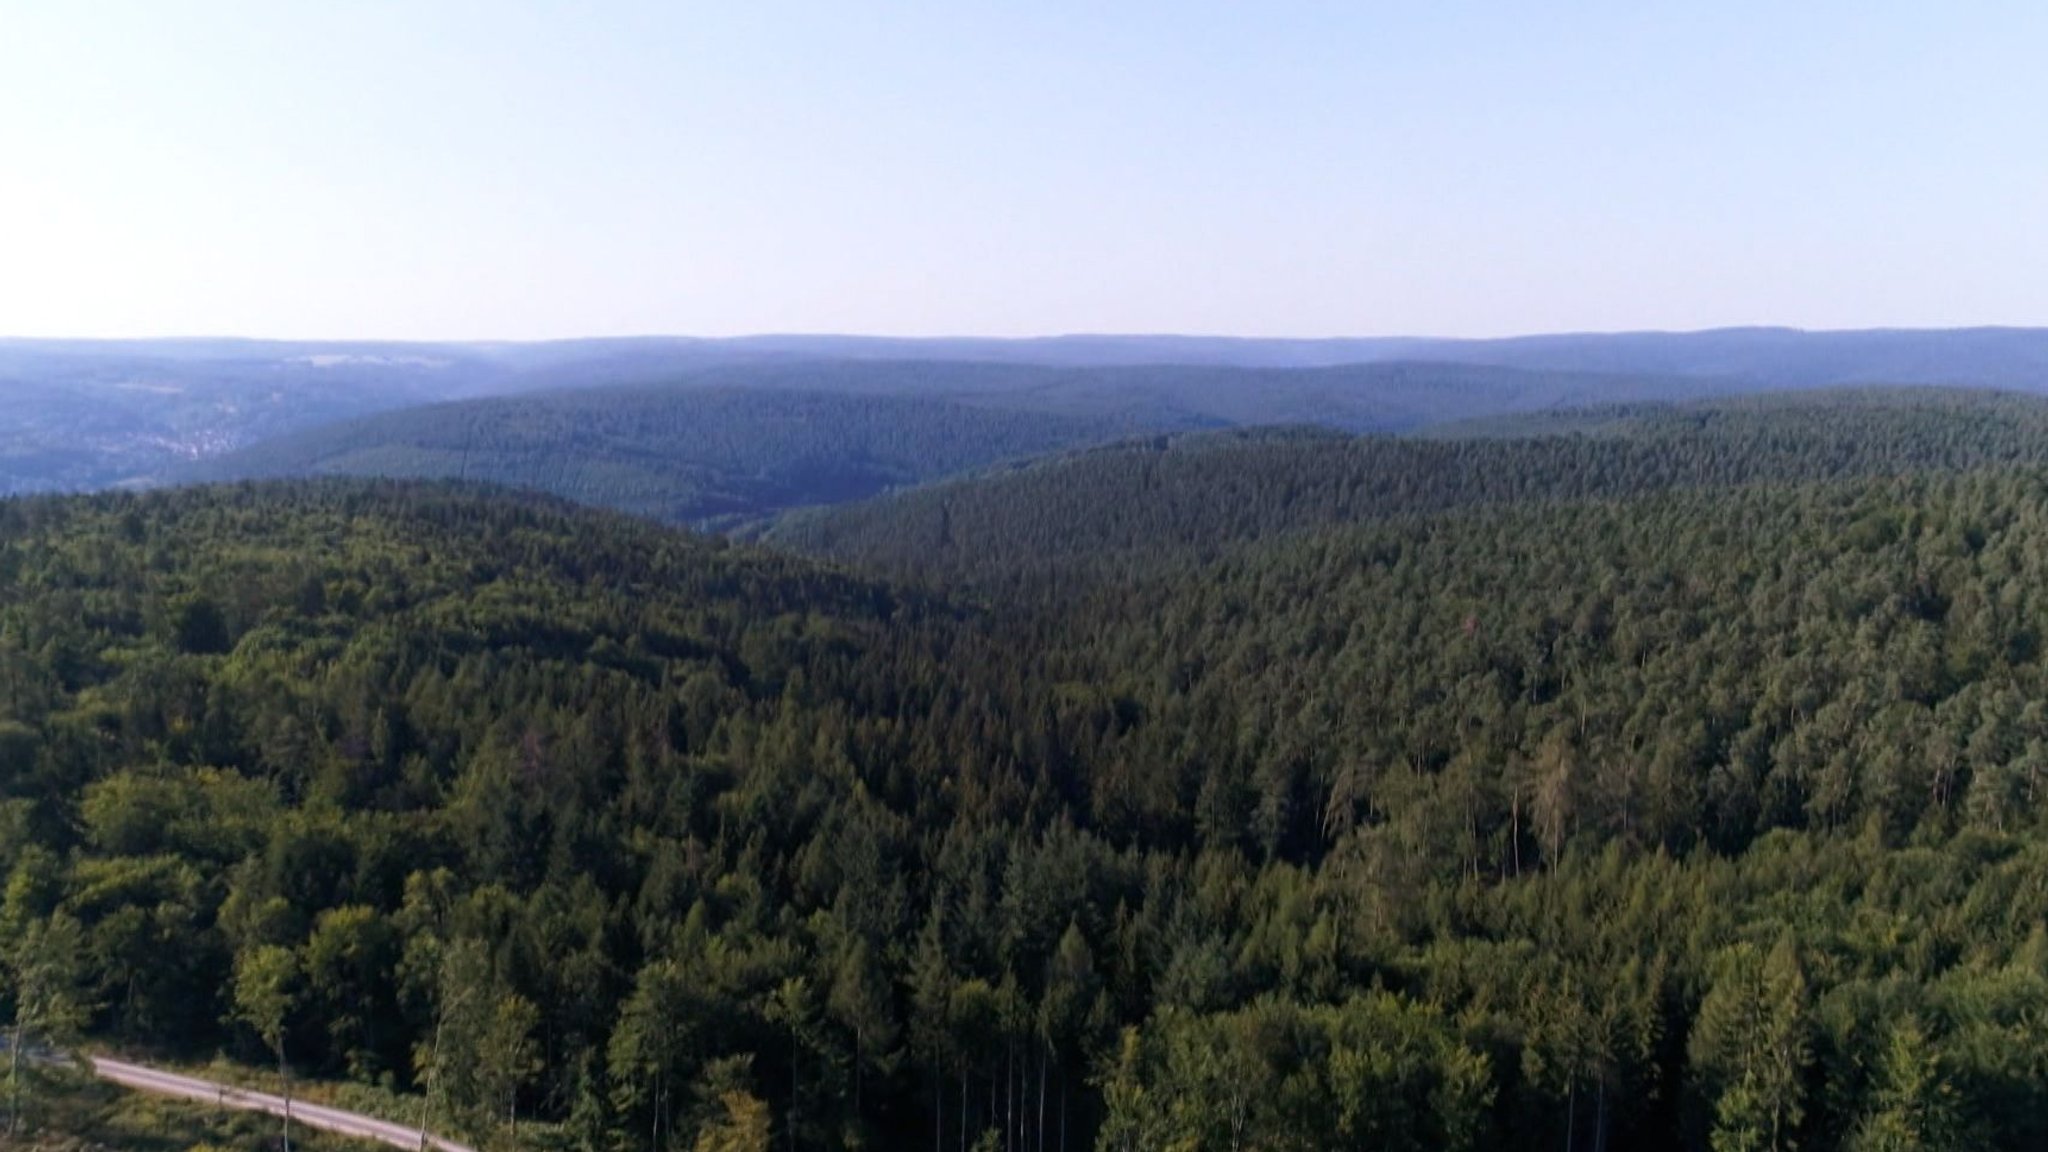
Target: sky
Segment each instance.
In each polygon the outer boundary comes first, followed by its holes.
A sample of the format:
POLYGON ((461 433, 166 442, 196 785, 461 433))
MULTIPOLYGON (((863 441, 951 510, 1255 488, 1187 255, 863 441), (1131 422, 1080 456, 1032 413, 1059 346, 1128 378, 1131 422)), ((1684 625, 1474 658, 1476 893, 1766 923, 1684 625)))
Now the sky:
POLYGON ((1015 336, 1081 332, 1447 336, 1773 324, 1819 328, 2048 324, 2048 4, 1745 0, 1509 2, 1025 2, 498 0, 0 0, 0 335, 522 340, 592 335, 796 332, 1015 336))

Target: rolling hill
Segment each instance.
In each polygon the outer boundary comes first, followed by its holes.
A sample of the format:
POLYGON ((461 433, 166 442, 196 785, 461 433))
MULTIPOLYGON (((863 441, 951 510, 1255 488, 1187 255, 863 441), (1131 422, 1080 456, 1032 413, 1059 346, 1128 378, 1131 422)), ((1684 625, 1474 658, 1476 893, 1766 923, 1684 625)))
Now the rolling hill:
POLYGON ((915 392, 927 383, 941 391, 1045 391, 1047 404, 1098 414, 1112 394, 1149 412, 1163 405, 1179 418, 1237 423, 1316 422, 1358 431, 1398 431, 1424 424, 1545 408, 1709 396, 1746 391, 1879 383, 2041 389, 2048 380, 2048 331, 2029 329, 1827 332, 1732 328, 1698 333, 1571 334, 1491 340, 1392 338, 1310 340, 1108 335, 1009 340, 777 336, 713 339, 659 337, 522 343, 288 342, 214 339, 122 341, 0 339, 0 473, 0 493, 84 489, 157 480, 185 464, 308 428, 423 403, 588 387, 667 386, 703 377, 708 386, 775 386, 799 390, 915 392), (1388 368, 1376 385, 1346 375, 1362 365, 1388 368), (1079 373, 1063 380, 1036 378, 1033 371, 1079 373), (1290 380, 1265 376, 1276 369, 1306 373, 1290 380), (982 380, 963 380, 968 365, 981 365, 982 380))
POLYGON ((164 478, 181 481, 328 475, 475 479, 538 490, 677 522, 722 528, 806 505, 842 503, 1006 461, 1132 435, 1229 426, 1312 423, 1349 430, 1406 431, 1473 416, 1538 411, 1580 403, 1683 398, 1708 387, 1700 381, 1592 376, 1457 365, 1400 363, 1317 369, 1174 367, 1059 368, 1025 365, 911 361, 760 364, 706 368, 663 386, 586 388, 418 407, 307 430, 172 470, 164 478))
POLYGON ((1560 411, 1448 424, 1417 437, 1349 436, 1312 430, 1229 431, 1143 438, 841 507, 790 515, 772 527, 768 539, 787 547, 943 581, 976 578, 1013 582, 1026 571, 1129 562, 1149 556, 1164 564, 1220 553, 1241 543, 1302 530, 1486 504, 1621 498, 1674 489, 1794 483, 1854 476, 2048 463, 2048 400, 2004 393, 1929 389, 1866 389, 1750 396, 1677 405, 1656 404, 1560 411))
MULTIPOLYGON (((2044 800, 2048 471, 2038 465, 1499 504, 1304 529, 1094 583, 1087 596, 967 603, 862 574, 535 496, 440 484, 323 480, 0 501, 0 864, 10 983, 65 1002, 99 1044, 288 1060, 298 1072, 429 1092, 436 1119, 480 1144, 670 1148, 736 1128, 796 1131, 801 1146, 1058 1145, 1214 1146, 1447 1148, 1674 1147, 1757 1114, 1743 1070, 1769 1063, 1804 1148, 1845 1148, 1920 1091, 1980 1147, 2036 1147, 2048 1135, 2044 800), (287 1009, 273 1045, 239 1010, 263 995, 287 1009)), ((1233 434, 1318 449, 1340 437, 1233 434)), ((1242 514, 1212 488, 1218 530, 1242 514)))
POLYGON ((581 390, 408 409, 268 441, 173 473, 184 481, 334 475, 464 479, 532 489, 673 522, 719 527, 796 506, 847 501, 1003 461, 1113 438, 1143 426, 1126 417, 1012 411, 921 397, 710 386, 691 388, 581 390))

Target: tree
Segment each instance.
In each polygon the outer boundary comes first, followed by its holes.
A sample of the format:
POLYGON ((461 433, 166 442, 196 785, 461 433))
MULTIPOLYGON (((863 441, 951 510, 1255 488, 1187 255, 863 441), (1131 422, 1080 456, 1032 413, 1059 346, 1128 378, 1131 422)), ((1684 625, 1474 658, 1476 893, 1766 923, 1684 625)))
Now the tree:
POLYGON ((1940 1058, 1916 1019, 1909 1017, 1892 1027, 1880 1065, 1870 1108, 1848 1141, 1851 1152, 1946 1152, 1964 1147, 1956 1115, 1956 1096, 1942 1072, 1940 1058))
POLYGON ((482 941, 462 937, 443 948, 434 994, 435 1015, 432 1033, 414 1049, 415 1074, 423 1089, 421 1128, 426 1128, 437 1095, 461 1128, 483 1133, 496 1126, 501 1115, 508 1126, 516 1120, 516 1092, 533 1077, 537 1058, 530 1035, 538 1020, 537 1010, 522 997, 505 988, 482 941))
POLYGON ((1129 1026, 1122 1031, 1112 1056, 1097 1073, 1094 1082, 1102 1096, 1106 1116, 1097 1138, 1099 1146, 1113 1152, 1138 1152, 1153 1145, 1155 1137, 1155 1106, 1145 1083, 1143 1037, 1138 1027, 1129 1026))
POLYGON ((1811 1059, 1810 1010, 1807 987, 1794 941, 1786 934, 1766 957, 1750 944, 1739 944, 1722 955, 1715 983, 1702 1004, 1690 1046, 1694 1067, 1711 1099, 1713 1111, 1712 1141, 1716 1152, 1783 1152, 1794 1147, 1796 1131, 1805 1115, 1804 1078, 1811 1059))
POLYGON ((393 1039, 400 1026, 394 974, 398 959, 398 937, 390 921, 370 907, 353 905, 322 911, 300 954, 307 1000, 325 1020, 330 1061, 336 1056, 351 1076, 367 1081, 405 1055, 401 1046, 393 1053, 393 1039))
POLYGON ((607 1049, 607 1067, 611 1078, 613 1107, 632 1122, 635 1130, 646 1129, 650 1152, 660 1152, 673 1126, 676 1103, 691 1040, 691 985, 680 964, 663 958, 646 963, 635 976, 633 991, 622 1006, 607 1049))
POLYGON ((276 945, 263 945, 237 955, 234 976, 234 1016, 253 1030, 276 1057, 283 1084, 285 1104, 282 1119, 282 1140, 285 1152, 290 1150, 291 1079, 286 1049, 287 1029, 298 1000, 299 964, 292 950, 276 945))
POLYGON ((516 1140, 518 1117, 518 1094, 542 1068, 540 1056, 532 1034, 539 1021, 539 1012, 532 1003, 516 993, 506 992, 496 996, 479 1043, 476 1075, 482 1100, 497 1115, 502 1115, 508 1132, 516 1140))
MULTIPOLYGON (((914 1055, 923 1065, 932 1088, 933 1132, 933 1152, 943 1152, 945 1108, 944 1093, 949 1066, 956 1058, 956 1048, 948 1023, 955 977, 945 950, 941 914, 936 907, 920 931, 909 974, 911 1009, 911 1044, 914 1055)), ((965 1124, 964 1111, 959 1122, 965 1124)))
POLYGON ((1059 1104, 1059 1152, 1065 1152, 1067 1131, 1068 1087, 1065 1074, 1070 1061, 1078 1060, 1088 1044, 1088 1033, 1102 1008, 1092 952, 1077 922, 1070 921, 1047 965, 1044 995, 1041 1002, 1039 1029, 1041 1037, 1039 1128, 1044 1131, 1045 1060, 1048 1056, 1056 1062, 1060 1071, 1059 1104))
POLYGON ((697 1088, 701 1114, 693 1152, 769 1152, 772 1140, 771 1119, 768 1107, 750 1088, 751 1056, 740 1056, 713 1061, 706 1065, 697 1088))
POLYGON ((45 920, 32 921, 16 944, 5 954, 14 1014, 8 1049, 8 1135, 11 1140, 20 1134, 33 1068, 29 1066, 40 1048, 62 1049, 76 1041, 86 1022, 87 1009, 79 990, 82 982, 80 964, 84 956, 83 934, 76 920, 60 912, 45 920))
POLYGON ((789 1047, 790 1103, 785 1116, 785 1128, 790 1149, 797 1148, 800 1133, 821 1123, 822 1102, 830 1098, 836 1071, 819 1026, 816 996, 807 977, 797 976, 784 979, 769 995, 763 1011, 766 1019, 785 1033, 789 1047))
POLYGON ((891 1053, 898 1031, 888 980, 865 940, 857 940, 846 950, 834 976, 827 1003, 828 1014, 854 1036, 854 1105, 857 1116, 861 1111, 864 1070, 870 1067, 886 1073, 893 1064, 891 1053))

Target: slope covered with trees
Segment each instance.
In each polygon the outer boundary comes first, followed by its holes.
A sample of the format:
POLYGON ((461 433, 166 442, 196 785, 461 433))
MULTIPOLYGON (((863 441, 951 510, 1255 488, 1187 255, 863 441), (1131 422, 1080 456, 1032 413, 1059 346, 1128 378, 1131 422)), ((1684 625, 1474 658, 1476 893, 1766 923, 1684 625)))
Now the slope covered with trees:
POLYGON ((2041 819, 2048 472, 1998 469, 1589 502, 1491 506, 1302 533, 1204 561, 1096 580, 1074 595, 979 611, 809 563, 536 500, 447 488, 328 482, 0 503, 0 843, 8 1015, 37 1043, 76 1025, 117 1044, 189 1052, 225 1045, 254 1061, 426 1090, 430 1114, 485 1140, 589 1147, 1298 1148, 2028 1147, 2048 1137, 2048 836, 2041 819))
POLYGON ((483 481, 550 492, 570 499, 674 522, 720 525, 797 506, 853 500, 988 464, 1113 438, 1134 428, 1129 420, 991 409, 930 398, 719 387, 583 390, 409 409, 264 443, 189 469, 191 478, 345 475, 483 481))
POLYGON ((185 481, 334 475, 479 480, 538 490, 670 521, 724 529, 803 505, 836 504, 994 464, 1133 435, 1218 427, 1310 423, 1349 430, 1406 431, 1445 421, 1587 403, 1684 397, 1741 385, 1443 364, 1394 363, 1307 369, 1251 369, 1222 366, 1065 367, 940 361, 771 363, 704 366, 656 384, 524 394, 408 409, 296 433, 170 472, 185 481))
POLYGON ((1905 389, 1782 394, 1694 403, 1576 409, 1445 426, 1446 433, 1405 438, 1344 436, 1310 429, 1233 431, 1143 438, 849 505, 786 516, 768 534, 778 544, 901 574, 1044 590, 1046 569, 1072 576, 1142 563, 1177 565, 1264 538, 1330 526, 1486 504, 1625 498, 1670 490, 1804 482, 1837 478, 2048 462, 2048 401, 2005 393, 1905 389))
POLYGON ((2048 376, 2048 331, 2014 329, 1833 332, 1735 329, 1692 333, 1569 334, 1496 340, 1390 338, 1305 340, 1110 335, 1023 339, 898 339, 827 336, 590 339, 523 344, 220 340, 0 340, 0 387, 12 402, 0 411, 0 494, 87 489, 187 475, 179 467, 261 441, 396 408, 464 398, 610 386, 734 386, 952 397, 974 389, 1039 394, 1057 410, 1106 411, 1105 404, 1165 406, 1183 420, 1255 423, 1319 420, 1353 431, 1398 431, 1430 423, 1544 409, 1794 388, 1894 383, 2040 390, 2048 376))

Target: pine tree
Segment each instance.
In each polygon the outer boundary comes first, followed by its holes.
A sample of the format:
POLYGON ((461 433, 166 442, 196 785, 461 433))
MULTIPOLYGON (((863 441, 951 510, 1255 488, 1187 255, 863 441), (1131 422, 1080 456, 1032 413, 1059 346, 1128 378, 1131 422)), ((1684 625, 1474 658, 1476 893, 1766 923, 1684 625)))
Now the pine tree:
POLYGON ((1916 1019, 1909 1017, 1892 1027, 1879 1067, 1870 1108, 1849 1139, 1850 1152, 1947 1152, 1969 1146, 1961 1137, 1956 1116, 1956 1098, 1941 1069, 1939 1056, 1916 1019))
POLYGON ((1811 1059, 1810 1010, 1807 986, 1793 938, 1786 934, 1765 957, 1749 944, 1738 945, 1722 956, 1714 986, 1702 1004, 1690 1046, 1694 1068, 1713 1101, 1713 1143, 1717 1152, 1784 1152, 1795 1147, 1797 1131, 1805 1115, 1804 1080, 1811 1059))

